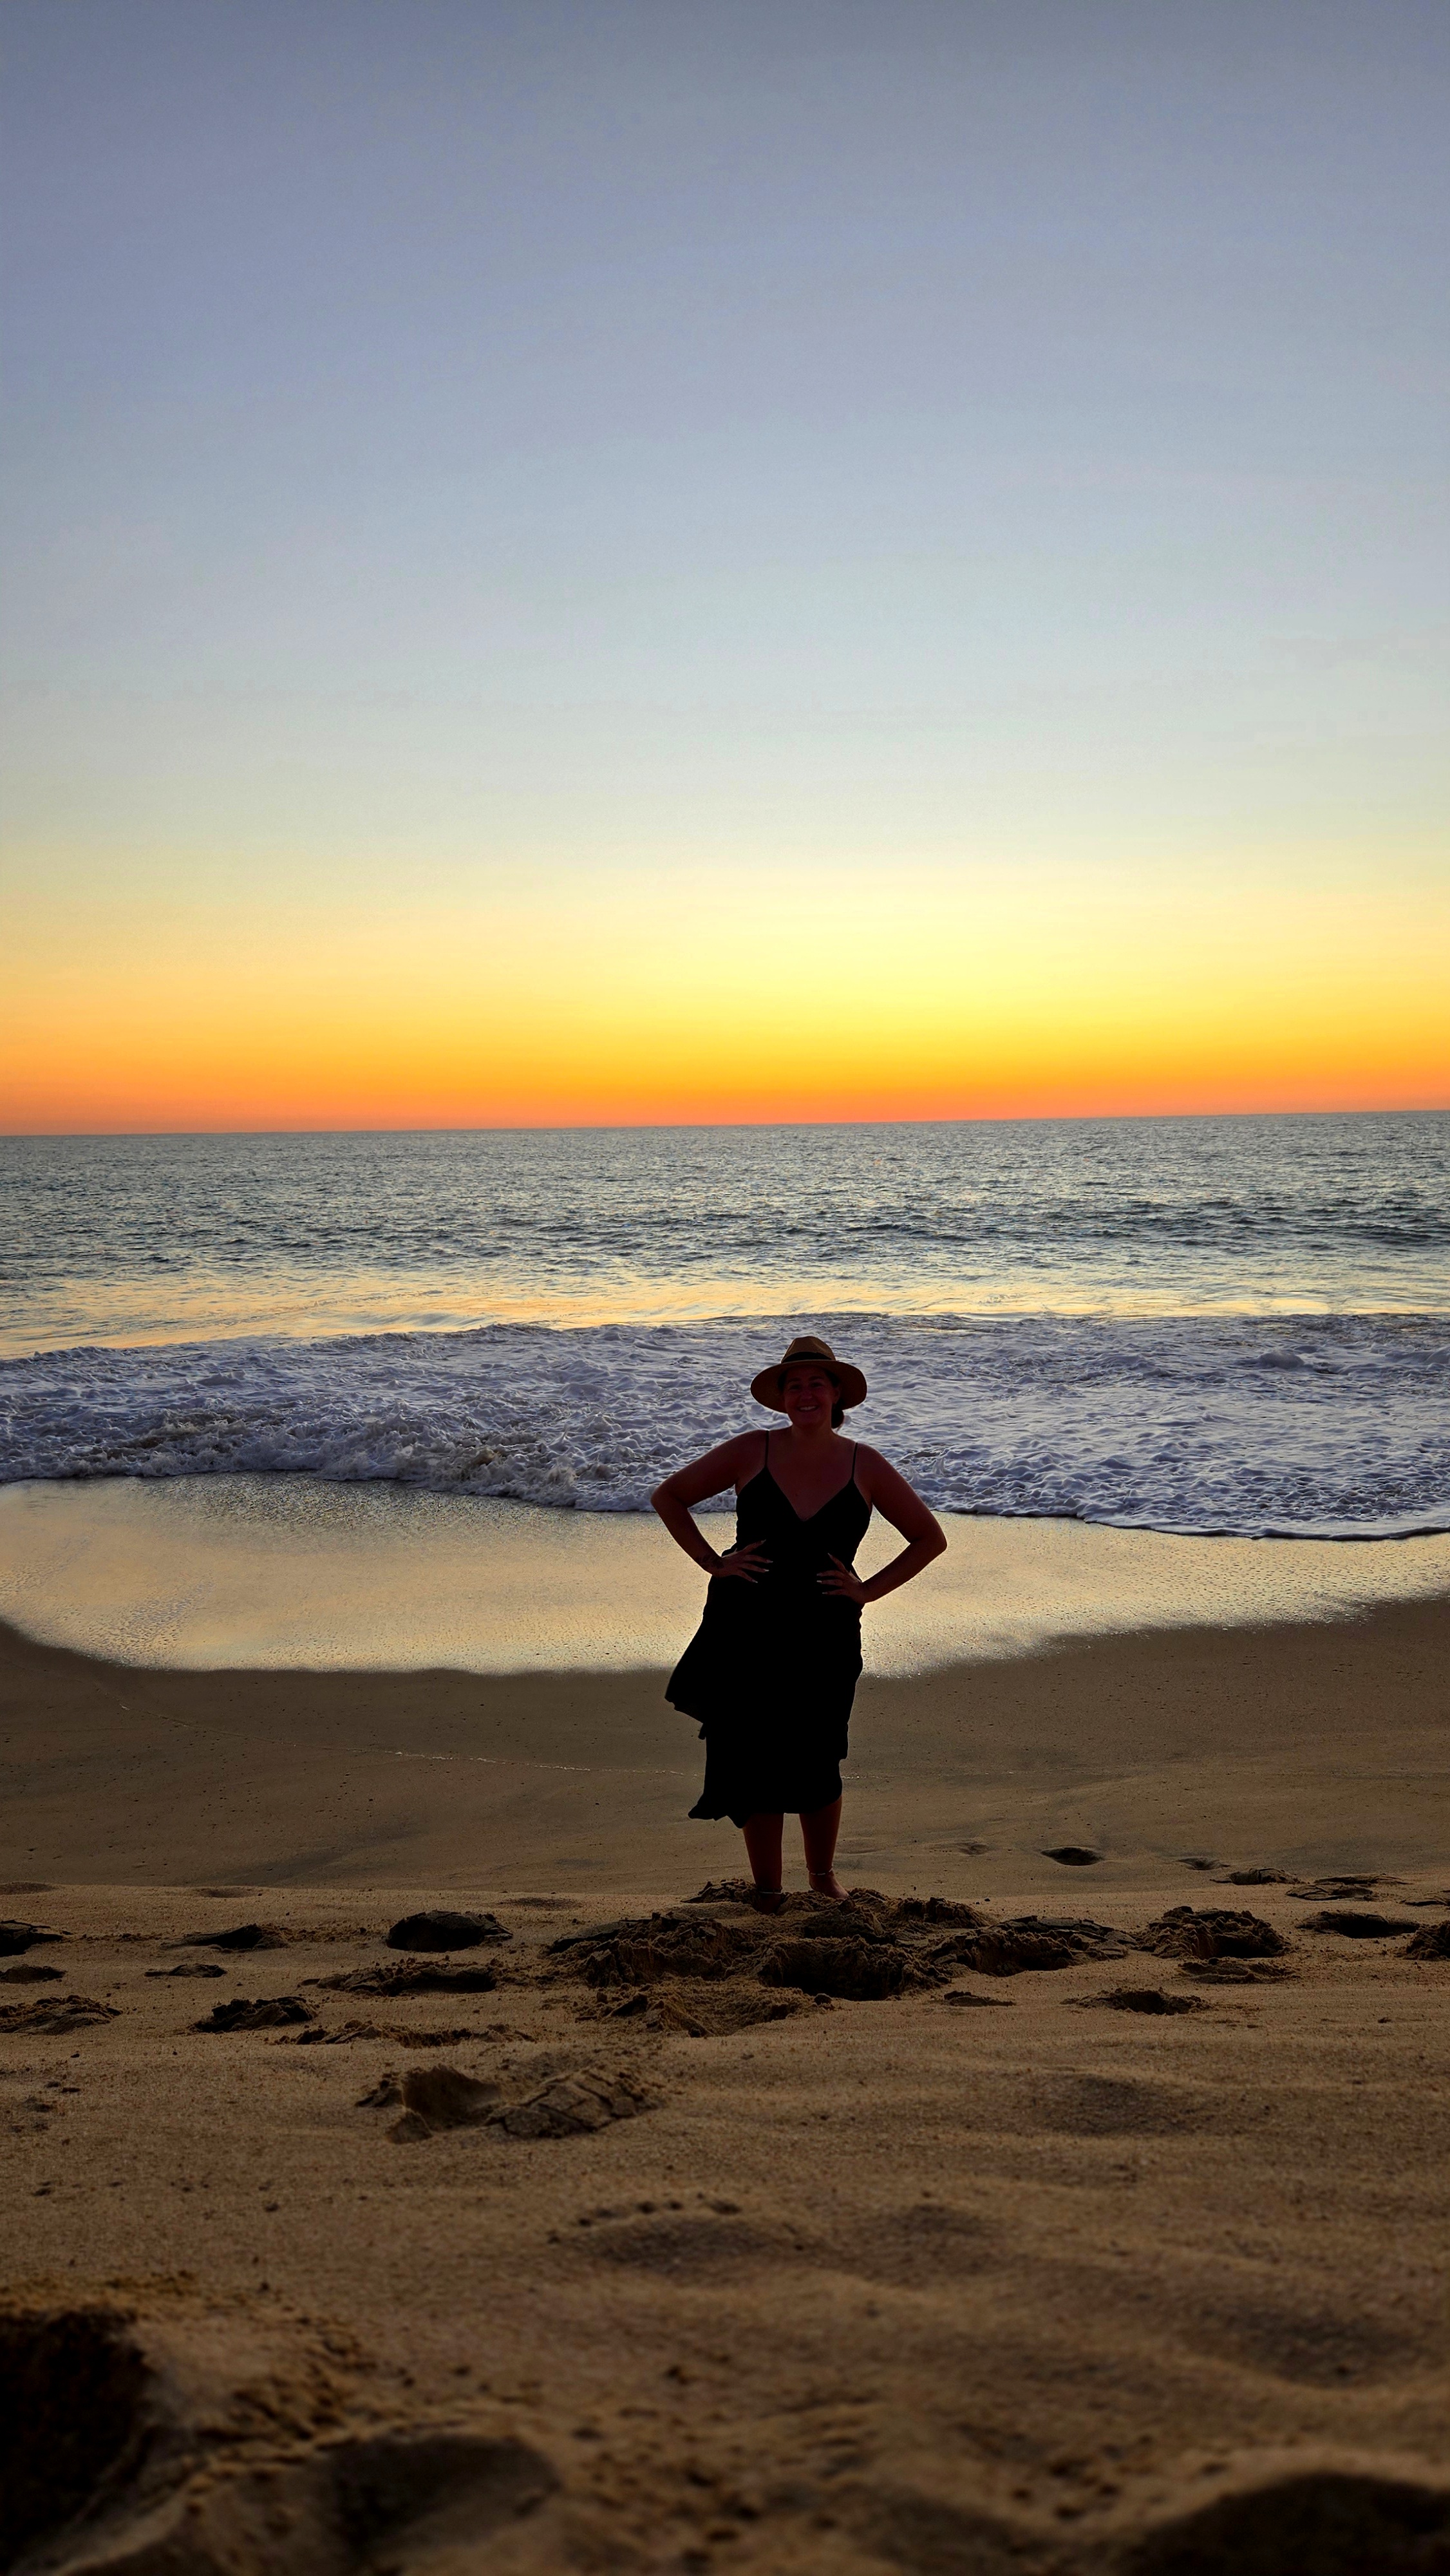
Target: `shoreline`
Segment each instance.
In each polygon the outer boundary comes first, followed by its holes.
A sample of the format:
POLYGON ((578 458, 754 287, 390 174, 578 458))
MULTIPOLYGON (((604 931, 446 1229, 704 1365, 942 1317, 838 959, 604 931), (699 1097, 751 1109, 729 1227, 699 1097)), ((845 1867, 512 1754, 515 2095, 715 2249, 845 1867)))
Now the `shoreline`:
MULTIPOLYGON (((447 1666, 483 1673, 668 1670, 697 1626, 705 1583, 649 1514, 595 1514, 432 1494, 417 1489, 258 1475, 169 1480, 122 1479, 0 1487, 0 1615, 38 1640, 136 1668, 421 1671, 447 1666)), ((871 1611, 863 1633, 868 1675, 884 1679, 1013 1657, 1074 1638, 1344 1618, 1378 1602, 1450 1597, 1450 1534, 1390 1540, 1208 1538, 1066 1520, 946 1514, 947 1555, 871 1611)), ((876 1520, 859 1556, 868 1574, 896 1550, 896 1534, 876 1520)), ((717 1538, 729 1529, 728 1515, 701 1515, 717 1538)))
MULTIPOLYGON (((703 1755, 693 1726, 663 1702, 664 1669, 483 1674, 467 1671, 192 1670, 119 1664, 39 1643, 0 1623, 0 1691, 8 1777, 0 1879, 73 1884, 184 1884, 210 1875, 264 1885, 505 1885, 519 1892, 691 1887, 739 1866, 734 1828, 689 1822, 703 1755)), ((1173 1867, 1192 1891, 1184 1854, 1303 1872, 1444 1866, 1443 1798, 1450 1747, 1450 1601, 1431 1598, 1316 1623, 1159 1629, 1044 1644, 1016 1656, 862 1679, 853 1718, 841 1862, 851 1875, 894 1888, 978 1896, 1007 1881, 1045 1895, 1133 1885, 1173 1867), (1099 1866, 1068 1871, 1041 1854, 1066 1843, 1102 1851, 1099 1866)))

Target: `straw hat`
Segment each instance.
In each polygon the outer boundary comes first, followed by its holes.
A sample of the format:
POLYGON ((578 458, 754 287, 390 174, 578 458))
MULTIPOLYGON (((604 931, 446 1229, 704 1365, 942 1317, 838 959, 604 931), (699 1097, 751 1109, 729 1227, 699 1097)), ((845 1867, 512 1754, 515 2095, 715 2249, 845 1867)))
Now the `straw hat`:
POLYGON ((792 1341, 781 1360, 758 1373, 751 1382, 751 1392, 756 1401, 768 1408, 780 1411, 786 1410, 781 1401, 781 1382, 787 1369, 796 1364, 815 1361, 836 1381, 842 1406, 848 1408, 860 1405, 867 1393, 867 1380, 858 1368, 838 1360, 825 1341, 805 1335, 792 1341))

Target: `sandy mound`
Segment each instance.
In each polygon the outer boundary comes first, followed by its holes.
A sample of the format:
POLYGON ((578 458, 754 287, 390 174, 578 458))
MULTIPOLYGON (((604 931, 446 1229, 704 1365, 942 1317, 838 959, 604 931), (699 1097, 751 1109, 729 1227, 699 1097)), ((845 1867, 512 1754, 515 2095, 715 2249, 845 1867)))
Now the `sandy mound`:
POLYGON ((205 1931, 181 1937, 173 1946, 184 1948, 207 1947, 233 1952, 248 1952, 280 1948, 287 1945, 288 1935, 282 1927, 274 1924, 250 1922, 218 1931, 205 1931))
POLYGON ((191 2026, 198 2032, 225 2033, 260 2029, 312 2021, 314 2016, 311 2008, 297 1996, 285 1996, 257 1999, 233 1998, 214 2007, 211 2013, 191 2026))
POLYGON ((66 1995, 24 2004, 0 2004, 0 2035, 27 2033, 61 2034, 116 2019, 119 2009, 96 1999, 75 1995, 66 1995))
POLYGON ((1159 1988, 1120 1986, 1095 1995, 1073 1998, 1077 2009, 1108 2009, 1160 2016, 1176 2016, 1207 2009, 1203 1999, 1192 1995, 1167 1992, 1159 1988))
POLYGON ((783 1939, 772 1944, 758 1963, 757 1975, 763 1984, 795 1988, 807 1994, 858 2000, 881 2000, 926 1983, 940 1982, 940 1972, 934 1974, 913 1961, 896 1944, 856 1936, 783 1939))
POLYGON ((1217 1986, 1257 1984, 1287 1978, 1292 1972, 1282 1961, 1225 1959, 1183 1959, 1179 1972, 1197 1982, 1217 1986))
POLYGON ((561 1936, 548 1946, 564 1973, 597 1987, 646 1985, 666 1976, 705 1981, 726 1978, 756 1964, 771 1935, 772 1917, 744 1913, 738 1918, 673 1910, 561 1936))
POLYGON ((0 1921, 0 1956, 17 1956, 27 1952, 36 1945, 58 1941, 63 1935, 42 1929, 32 1923, 15 1920, 0 1921))
POLYGON ((1283 1953, 1289 1945, 1269 1923, 1247 1911, 1182 1906, 1171 1908, 1146 1926, 1139 1938, 1140 1946, 1160 1955, 1211 1961, 1220 1959, 1272 1957, 1283 1953))
POLYGON ((453 1911, 432 1907, 403 1918, 393 1924, 385 1936, 388 1947, 410 1951, 444 1951, 510 1941, 513 1936, 494 1914, 453 1911))
POLYGON ((354 2019, 329 2029, 315 2024, 276 2044, 281 2046, 350 2045, 381 2040, 408 2050, 425 2050, 442 2046, 454 2046, 486 2037, 483 2031, 464 2026, 407 2029, 389 2028, 370 2022, 354 2019))
POLYGON ((1289 1893, 1293 1901, 1300 1903, 1342 1902, 1369 1899, 1380 1887, 1396 1886, 1401 1883, 1397 1877, 1380 1874, 1351 1874, 1325 1876, 1290 1886, 1289 1893))
POLYGON ((1125 1957, 1132 1944, 1114 1927, 1076 1918, 994 1920, 978 1907, 940 1898, 890 1900, 871 1889, 853 1889, 845 1902, 795 1897, 772 1915, 735 1903, 728 1882, 718 1891, 708 1886, 686 1907, 561 1935, 549 1946, 556 1973, 602 1988, 624 1985, 643 1988, 664 1980, 744 1985, 747 1981, 845 2000, 885 2000, 944 1983, 960 1965, 997 1976, 1125 1957))
POLYGON ((318 1989, 361 1994, 382 1998, 453 1992, 492 1992, 498 1983, 494 1970, 482 1965, 456 1967, 445 1963, 403 1961, 366 1967, 304 1981, 318 1989))
POLYGON ((951 1935, 935 1947, 932 1958, 939 1964, 953 1963, 999 1977, 1027 1971, 1055 1971, 1087 1961, 1122 1959, 1133 1946, 1120 1930, 1085 1919, 1020 1917, 998 1922, 979 1915, 976 1928, 951 1935))
POLYGON ((395 2143, 417 2143, 443 2130, 489 2125, 517 2139, 563 2138, 590 2134, 651 2107, 653 2098, 641 2080, 631 2072, 593 2067, 551 2074, 545 2082, 512 2101, 502 2098, 499 2083, 472 2078, 459 2068, 442 2066, 385 2076, 358 2106, 367 2109, 399 2108, 402 2115, 386 2133, 395 2143))
POLYGON ((642 2031, 699 2038, 728 2034, 786 2018, 815 2004, 826 2007, 827 1997, 794 1990, 773 1991, 744 1978, 711 1982, 668 1978, 621 1996, 612 1988, 578 2009, 578 2018, 628 2023, 642 2031))
POLYGON ((1304 1917, 1303 1930, 1357 1939, 1384 1939, 1418 1930, 1412 1921, 1404 1917, 1392 1917, 1373 1911, 1343 1908, 1329 1908, 1304 1917))

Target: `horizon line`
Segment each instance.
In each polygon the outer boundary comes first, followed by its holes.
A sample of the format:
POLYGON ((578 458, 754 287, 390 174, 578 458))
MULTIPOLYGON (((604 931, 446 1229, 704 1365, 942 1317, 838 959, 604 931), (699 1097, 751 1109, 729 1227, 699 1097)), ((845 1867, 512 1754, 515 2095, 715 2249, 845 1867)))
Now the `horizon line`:
POLYGON ((125 1128, 0 1128, 0 1142, 137 1141, 153 1138, 320 1136, 417 1136, 702 1133, 869 1130, 938 1127, 1161 1124, 1450 1116, 1450 1102, 1424 1102, 1416 1104, 1295 1108, 990 1113, 932 1117, 601 1120, 480 1122, 476 1124, 173 1126, 125 1128))

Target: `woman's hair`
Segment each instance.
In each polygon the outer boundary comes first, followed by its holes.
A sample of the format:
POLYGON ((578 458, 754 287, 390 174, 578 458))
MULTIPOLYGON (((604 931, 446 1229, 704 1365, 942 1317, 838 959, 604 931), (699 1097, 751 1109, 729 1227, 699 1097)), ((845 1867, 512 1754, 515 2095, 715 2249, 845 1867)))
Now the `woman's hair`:
MULTIPOLYGON (((819 1368, 821 1374, 826 1375, 837 1391, 831 1414, 831 1427, 838 1430, 844 1422, 845 1408, 839 1395, 839 1380, 833 1371, 812 1359, 807 1365, 819 1368)), ((790 1372, 783 1368, 777 1375, 777 1392, 782 1394, 786 1377, 790 1372)), ((798 1360, 792 1363, 793 1368, 799 1369, 804 1364, 798 1360)))

